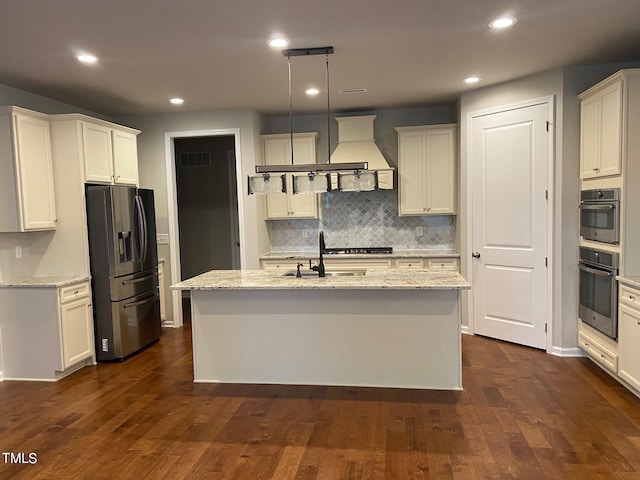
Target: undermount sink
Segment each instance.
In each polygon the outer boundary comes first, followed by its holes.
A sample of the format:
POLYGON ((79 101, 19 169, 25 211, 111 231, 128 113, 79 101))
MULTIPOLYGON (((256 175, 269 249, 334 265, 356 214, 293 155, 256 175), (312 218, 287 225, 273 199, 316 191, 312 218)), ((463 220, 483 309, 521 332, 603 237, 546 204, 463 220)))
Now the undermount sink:
MULTIPOLYGON (((336 276, 363 276, 366 274, 366 270, 339 270, 334 271, 325 271, 325 277, 336 276)), ((302 278, 318 277, 318 273, 314 271, 301 271, 302 278)), ((289 277, 296 277, 297 272, 294 270, 286 272, 282 276, 289 277)))

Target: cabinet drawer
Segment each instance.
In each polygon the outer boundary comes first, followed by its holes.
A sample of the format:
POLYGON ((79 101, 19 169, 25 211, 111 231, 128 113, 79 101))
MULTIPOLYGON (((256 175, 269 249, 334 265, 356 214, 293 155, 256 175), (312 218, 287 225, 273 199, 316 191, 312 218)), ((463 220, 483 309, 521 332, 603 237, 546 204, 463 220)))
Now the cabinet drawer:
POLYGON ((454 271, 458 271, 458 263, 457 259, 441 258, 435 258, 433 259, 428 259, 427 264, 427 268, 431 270, 439 270, 454 271))
POLYGON ((304 266, 308 266, 308 260, 261 260, 260 265, 261 269, 272 270, 287 270, 296 269, 298 263, 302 263, 304 266))
POLYGON ((583 350, 596 362, 613 373, 618 373, 618 355, 587 336, 581 332, 579 334, 578 343, 579 347, 583 350))
POLYGON ((622 285, 621 284, 620 289, 619 302, 634 308, 640 310, 640 293, 638 290, 622 285))
POLYGON ((63 304, 71 301, 89 296, 90 292, 89 282, 84 282, 60 288, 59 291, 59 295, 60 303, 63 304))
POLYGON ((420 259, 397 259, 396 262, 396 267, 399 268, 424 268, 424 260, 420 259))
POLYGON ((378 260, 372 259, 355 260, 347 259, 342 260, 340 259, 331 259, 327 260, 325 256, 324 264, 328 270, 356 270, 361 269, 365 270, 374 269, 382 269, 391 268, 392 263, 391 259, 382 259, 378 260))

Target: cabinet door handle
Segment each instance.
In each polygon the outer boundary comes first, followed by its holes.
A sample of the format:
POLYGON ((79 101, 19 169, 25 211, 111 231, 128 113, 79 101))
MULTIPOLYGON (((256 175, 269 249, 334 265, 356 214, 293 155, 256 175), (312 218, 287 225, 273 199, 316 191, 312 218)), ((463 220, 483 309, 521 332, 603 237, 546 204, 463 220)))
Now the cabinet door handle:
POLYGON ((472 255, 473 258, 480 258, 481 256, 480 252, 473 252, 472 255))
POLYGON ((636 300, 634 299, 636 298, 632 295, 629 295, 629 299, 632 301, 636 300))

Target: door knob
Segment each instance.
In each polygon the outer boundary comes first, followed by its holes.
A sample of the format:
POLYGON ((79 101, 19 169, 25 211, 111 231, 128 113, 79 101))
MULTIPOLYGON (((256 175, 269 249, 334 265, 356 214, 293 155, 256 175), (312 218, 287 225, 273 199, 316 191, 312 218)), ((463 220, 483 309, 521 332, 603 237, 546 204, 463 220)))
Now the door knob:
POLYGON ((472 255, 473 258, 480 258, 481 254, 478 252, 473 252, 472 255))

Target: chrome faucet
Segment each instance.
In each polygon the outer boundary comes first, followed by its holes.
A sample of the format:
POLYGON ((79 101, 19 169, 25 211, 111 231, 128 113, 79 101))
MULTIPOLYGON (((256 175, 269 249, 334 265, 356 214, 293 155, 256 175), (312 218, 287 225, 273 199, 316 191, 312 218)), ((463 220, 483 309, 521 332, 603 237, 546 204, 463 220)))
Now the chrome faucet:
MULTIPOLYGON (((312 271, 317 271, 319 277, 325 277, 325 266, 323 260, 323 255, 326 249, 323 231, 319 231, 319 261, 318 265, 314 266, 309 265, 312 271)), ((311 259, 309 262, 311 263, 311 259)))

